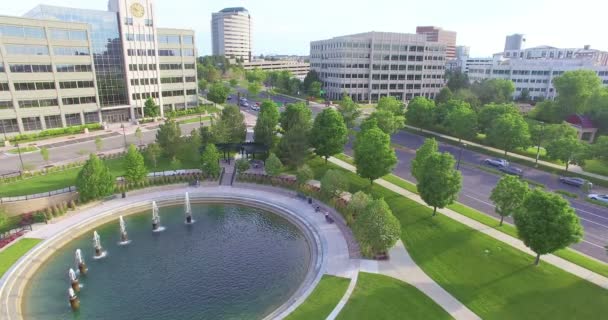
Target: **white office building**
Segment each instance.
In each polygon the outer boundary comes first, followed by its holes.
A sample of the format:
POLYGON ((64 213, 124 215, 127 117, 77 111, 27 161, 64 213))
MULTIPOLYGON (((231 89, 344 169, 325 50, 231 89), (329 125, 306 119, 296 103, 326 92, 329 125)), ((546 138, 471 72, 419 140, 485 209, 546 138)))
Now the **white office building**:
POLYGON ((212 31, 212 51, 213 55, 222 55, 235 61, 248 62, 252 60, 252 41, 251 37, 252 33, 251 26, 252 28, 251 16, 245 8, 241 7, 234 7, 232 8, 226 8, 212 15, 211 27, 212 31))

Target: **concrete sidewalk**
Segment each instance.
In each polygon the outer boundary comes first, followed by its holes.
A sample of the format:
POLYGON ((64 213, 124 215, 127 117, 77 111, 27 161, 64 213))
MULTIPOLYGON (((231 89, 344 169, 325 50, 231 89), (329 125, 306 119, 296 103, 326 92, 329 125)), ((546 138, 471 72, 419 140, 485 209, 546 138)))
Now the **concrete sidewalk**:
MULTIPOLYGON (((522 241, 483 224, 477 221, 462 215, 450 209, 444 208, 436 211, 471 228, 507 244, 532 256, 537 256, 534 252, 524 245, 522 241)), ((541 256, 542 260, 576 276, 593 283, 603 288, 608 289, 608 278, 591 271, 554 255, 550 254, 541 256)), ((382 179, 377 179, 375 183, 418 203, 430 208, 418 195, 386 181, 382 179)), ((333 163, 352 172, 356 172, 356 168, 348 163, 332 157, 328 160, 333 163)))
MULTIPOLYGON (((579 166, 574 165, 570 165, 568 171, 576 173, 585 176, 601 180, 604 180, 608 182, 608 177, 602 175, 586 172, 579 166)), ((406 126, 407 128, 418 131, 433 135, 444 139, 454 141, 458 143, 459 139, 448 135, 441 134, 436 132, 407 125, 406 126)), ((484 145, 478 143, 465 140, 463 140, 460 142, 473 146, 487 150, 493 152, 504 154, 504 150, 498 149, 484 145)), ((543 165, 549 167, 562 170, 566 170, 565 166, 560 165, 545 161, 539 159, 538 163, 543 165)), ((534 162, 537 160, 523 155, 511 152, 507 154, 511 157, 529 161, 534 162)))

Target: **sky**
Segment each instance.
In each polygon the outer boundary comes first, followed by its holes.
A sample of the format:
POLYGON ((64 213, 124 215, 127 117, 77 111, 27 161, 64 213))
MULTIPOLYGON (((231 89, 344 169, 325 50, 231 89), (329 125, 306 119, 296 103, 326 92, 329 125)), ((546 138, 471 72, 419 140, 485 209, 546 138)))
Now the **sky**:
MULTIPOLYGON (((280 54, 308 55, 310 41, 326 39, 337 36, 372 31, 414 33, 417 25, 433 25, 457 32, 457 45, 471 46, 471 57, 483 57, 502 51, 506 34, 521 33, 526 35, 526 47, 545 45, 560 47, 582 47, 588 44, 597 49, 608 50, 608 36, 606 36, 605 13, 608 8, 608 3, 601 0, 579 0, 575 2, 563 0, 515 0, 503 1, 481 0, 434 0, 430 1, 392 0, 307 0, 303 1, 283 0, 155 0, 157 26, 194 29, 196 33, 199 55, 206 55, 211 53, 210 21, 212 12, 216 12, 226 7, 243 6, 251 13, 253 22, 253 51, 255 55, 280 54)), ((1 0, 0 15, 21 15, 40 3, 62 6, 103 10, 107 9, 107 0, 1 0)))

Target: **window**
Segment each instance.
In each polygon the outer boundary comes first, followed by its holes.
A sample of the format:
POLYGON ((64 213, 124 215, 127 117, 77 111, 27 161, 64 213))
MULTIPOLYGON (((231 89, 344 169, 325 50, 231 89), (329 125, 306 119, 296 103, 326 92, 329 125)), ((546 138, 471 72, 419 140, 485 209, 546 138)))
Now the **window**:
POLYGON ((41 122, 39 117, 24 117, 26 118, 22 118, 22 122, 24 130, 26 131, 30 131, 41 130, 42 128, 41 122))
POLYGON ((184 69, 192 70, 195 69, 195 64, 184 64, 184 69))
POLYGON ((178 83, 182 83, 183 81, 182 77, 164 77, 166 78, 161 78, 161 84, 178 83))
POLYGON ((94 82, 92 81, 68 81, 64 82, 60 82, 60 88, 62 89, 66 89, 85 88, 93 88, 94 86, 94 82))
POLYGON ((88 113, 84 113, 85 122, 86 124, 93 123, 98 123, 100 122, 99 117, 99 113, 97 112, 86 112, 88 113))
POLYGON ((182 52, 183 56, 194 56, 194 49, 183 49, 182 52))
POLYGON ((137 64, 129 64, 129 71, 137 71, 137 64))
POLYGON ((196 95, 196 89, 190 89, 186 91, 186 94, 189 95, 196 95))
POLYGON ((145 26, 153 26, 153 20, 151 19, 145 19, 144 22, 145 26))
POLYGON ((184 95, 184 94, 182 90, 175 90, 171 91, 163 91, 162 94, 163 97, 182 96, 184 95))
POLYGON ((86 97, 67 97, 62 99, 63 104, 66 105, 86 104, 89 103, 96 103, 96 97, 94 96, 90 96, 86 97))
POLYGON ((2 119, 4 120, 0 120, 0 128, 2 132, 19 132, 19 128, 18 126, 17 119, 2 119))
POLYGON ((50 29, 50 30, 51 39, 58 40, 65 40, 86 41, 87 39, 87 35, 86 31, 82 30, 78 30, 56 29, 50 29))
POLYGON ((0 83, 0 91, 9 91, 9 88, 8 83, 0 83))
POLYGON ((56 65, 56 68, 57 72, 90 72, 93 70, 92 69, 91 65, 83 65, 63 64, 59 64, 61 65, 56 65))
POLYGON ((0 35, 7 37, 31 38, 38 39, 44 39, 45 37, 44 29, 40 27, 15 26, 8 25, 0 25, 0 35))
POLYGON ((35 45, 26 45, 7 44, 5 47, 8 55, 48 55, 49 51, 47 46, 35 45))
POLYGON ((158 42, 162 44, 179 44, 180 42, 180 36, 178 35, 159 35, 158 38, 159 41, 158 42))
POLYGON ((59 128, 63 126, 62 124, 61 117, 60 115, 54 115, 52 116, 45 116, 45 120, 46 128, 48 129, 55 128, 59 128))
POLYGON ((13 108, 13 104, 12 100, 0 100, 0 109, 6 109, 13 108))
POLYGON ((185 82, 196 82, 196 77, 185 77, 185 82))
POLYGON ((80 125, 82 124, 80 114, 78 113, 74 113, 76 114, 66 114, 65 117, 66 125, 69 126, 73 126, 80 125))
POLYGON ((9 68, 11 72, 18 73, 22 73, 41 72, 52 72, 51 65, 34 65, 14 64, 10 64, 9 68))
POLYGON ((131 17, 126 17, 124 21, 125 21, 125 25, 133 25, 133 18, 131 17))
POLYGON ((183 44, 194 44, 194 40, 193 36, 183 36, 182 41, 183 39, 183 44))
POLYGON ((178 49, 159 49, 159 56, 180 56, 180 50, 178 49))
POLYGON ((182 69, 182 65, 180 64, 160 64, 160 70, 177 70, 182 69))
POLYGON ((17 91, 38 90, 50 90, 55 89, 55 83, 53 82, 31 82, 29 83, 14 83, 15 90, 17 91))

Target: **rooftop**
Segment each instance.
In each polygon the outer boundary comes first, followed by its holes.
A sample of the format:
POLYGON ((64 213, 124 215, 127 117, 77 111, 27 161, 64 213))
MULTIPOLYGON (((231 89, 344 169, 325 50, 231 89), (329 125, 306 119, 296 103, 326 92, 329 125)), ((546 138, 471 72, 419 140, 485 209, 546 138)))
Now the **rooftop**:
POLYGON ((248 12, 248 10, 246 8, 242 7, 228 7, 230 8, 225 8, 220 11, 220 12, 225 13, 233 13, 244 12, 248 12))

